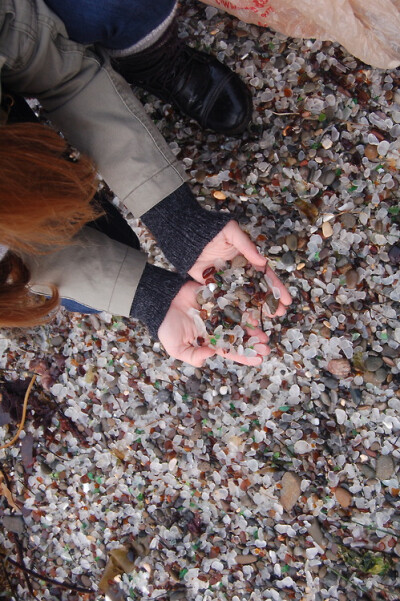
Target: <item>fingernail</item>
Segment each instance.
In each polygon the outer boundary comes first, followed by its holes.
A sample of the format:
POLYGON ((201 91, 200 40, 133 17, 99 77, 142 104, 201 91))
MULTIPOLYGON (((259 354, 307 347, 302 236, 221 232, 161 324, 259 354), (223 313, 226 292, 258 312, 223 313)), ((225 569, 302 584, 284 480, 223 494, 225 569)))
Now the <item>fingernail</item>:
POLYGON ((266 348, 265 344, 255 344, 253 347, 256 352, 258 353, 262 353, 264 352, 266 348))

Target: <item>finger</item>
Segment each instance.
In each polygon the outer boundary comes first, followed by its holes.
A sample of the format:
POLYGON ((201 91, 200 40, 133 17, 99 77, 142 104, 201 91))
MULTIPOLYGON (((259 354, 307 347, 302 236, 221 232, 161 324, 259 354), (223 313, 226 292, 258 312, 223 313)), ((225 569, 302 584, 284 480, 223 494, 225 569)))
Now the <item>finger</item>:
POLYGON ((259 341, 254 343, 255 344, 265 344, 268 342, 269 338, 266 333, 261 330, 262 329, 256 328, 258 329, 248 330, 246 328, 246 333, 251 337, 256 337, 259 341))
POLYGON ((268 342, 269 338, 265 332, 259 327, 259 319, 257 319, 249 313, 245 312, 244 315, 245 326, 245 330, 248 336, 253 337, 257 337, 260 343, 264 343, 268 342))
POLYGON ((215 354, 215 349, 206 346, 198 347, 188 346, 176 353, 176 358, 181 360, 195 367, 201 367, 207 359, 215 354))
POLYGON ((243 315, 243 321, 245 326, 248 330, 249 335, 258 335, 253 332, 257 331, 255 330, 260 331, 259 327, 260 318, 259 320, 260 313, 259 309, 256 314, 252 312, 248 311, 245 311, 243 315))
POLYGON ((253 346, 257 344, 267 344, 269 340, 269 339, 268 335, 259 328, 245 328, 245 329, 247 336, 251 338, 255 337, 259 340, 256 343, 255 340, 253 346))
POLYGON ((272 286, 278 288, 281 294, 279 301, 284 305, 289 306, 292 302, 292 298, 289 292, 286 287, 277 276, 274 272, 269 265, 266 266, 265 275, 267 279, 271 282, 272 286))
POLYGON ((221 356, 225 358, 233 361, 237 363, 249 366, 257 366, 261 364, 263 360, 263 356, 258 355, 251 357, 239 354, 240 353, 230 352, 228 353, 224 352, 224 349, 216 349, 216 353, 221 356))
MULTIPOLYGON (((263 332, 261 328, 252 327, 250 328, 246 327, 245 330, 246 330, 246 334, 252 338, 253 338, 253 336, 257 337, 260 343, 264 343, 268 342, 269 338, 265 332, 263 332)), ((258 326, 258 321, 257 324, 258 326)))
POLYGON ((258 344, 254 344, 252 348, 256 351, 258 355, 265 356, 269 355, 271 351, 270 347, 266 344, 262 343, 256 343, 258 344))
POLYGON ((258 324, 258 320, 254 314, 254 313, 249 311, 245 311, 243 315, 243 317, 247 324, 252 324, 250 325, 257 326, 258 324))
POLYGON ((287 310, 288 307, 282 303, 280 303, 277 309, 274 313, 270 313, 267 311, 263 311, 263 315, 270 318, 283 316, 284 315, 286 314, 287 310))
POLYGON ((230 242, 250 263, 257 267, 264 268, 266 264, 266 259, 259 252, 256 246, 247 235, 239 226, 236 222, 232 221, 227 224, 228 231, 227 235, 230 242))
POLYGON ((282 316, 286 314, 287 310, 287 306, 281 303, 280 304, 275 314, 275 316, 282 316))

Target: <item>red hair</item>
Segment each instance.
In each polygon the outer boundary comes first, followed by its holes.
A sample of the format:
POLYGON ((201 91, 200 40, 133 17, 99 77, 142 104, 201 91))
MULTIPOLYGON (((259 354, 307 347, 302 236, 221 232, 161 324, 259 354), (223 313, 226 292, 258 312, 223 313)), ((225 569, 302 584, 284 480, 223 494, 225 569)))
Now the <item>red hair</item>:
POLYGON ((20 258, 12 252, 8 252, 0 263, 0 325, 3 327, 24 327, 40 325, 49 321, 54 316, 52 314, 59 304, 59 295, 55 286, 49 286, 50 299, 44 296, 30 293, 29 286, 30 273, 28 269, 20 258))
MULTIPOLYGON (((48 127, 38 124, 22 123, 0 126, 0 243, 9 247, 10 251, 21 251, 33 254, 47 253, 69 243, 74 235, 88 222, 98 217, 102 213, 92 202, 97 188, 97 175, 93 164, 85 155, 74 159, 65 140, 48 127)), ((15 252, 9 252, 0 264, 0 326, 31 326, 46 322, 52 317, 48 315, 58 306, 59 298, 56 287, 48 285, 52 296, 48 299, 31 293, 29 289, 29 271, 15 252)))

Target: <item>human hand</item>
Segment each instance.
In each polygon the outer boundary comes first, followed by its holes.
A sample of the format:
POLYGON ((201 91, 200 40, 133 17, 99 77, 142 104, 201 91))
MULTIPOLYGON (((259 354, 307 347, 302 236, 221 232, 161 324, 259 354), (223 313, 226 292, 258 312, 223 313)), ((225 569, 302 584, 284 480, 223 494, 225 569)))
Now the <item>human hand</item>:
POLYGON ((280 295, 279 304, 274 314, 266 313, 269 317, 281 316, 285 315, 288 306, 292 303, 292 299, 290 294, 286 287, 280 280, 276 274, 268 264, 267 264, 264 271, 266 280, 270 288, 278 288, 280 295))
POLYGON ((190 309, 201 309, 196 300, 199 284, 195 282, 186 282, 173 300, 167 313, 158 331, 159 338, 168 354, 175 358, 186 362, 194 366, 199 367, 203 365, 207 358, 217 354, 242 364, 253 366, 261 364, 263 357, 269 354, 271 349, 267 346, 268 336, 257 327, 257 321, 249 315, 247 321, 252 327, 245 329, 249 335, 258 337, 259 342, 256 346, 257 356, 249 357, 232 352, 228 353, 221 349, 208 346, 208 340, 204 339, 201 345, 195 346, 196 342, 200 337, 194 320, 190 313, 190 309))
POLYGON ((280 302, 275 313, 268 316, 281 316, 285 314, 288 306, 292 303, 292 299, 287 289, 267 263, 267 259, 259 253, 256 246, 239 226, 236 221, 230 221, 205 247, 200 255, 188 273, 193 279, 204 285, 204 279, 202 275, 205 269, 215 264, 217 260, 227 261, 231 260, 236 256, 241 254, 257 269, 265 272, 266 279, 271 288, 274 287, 278 289, 280 294, 280 302))

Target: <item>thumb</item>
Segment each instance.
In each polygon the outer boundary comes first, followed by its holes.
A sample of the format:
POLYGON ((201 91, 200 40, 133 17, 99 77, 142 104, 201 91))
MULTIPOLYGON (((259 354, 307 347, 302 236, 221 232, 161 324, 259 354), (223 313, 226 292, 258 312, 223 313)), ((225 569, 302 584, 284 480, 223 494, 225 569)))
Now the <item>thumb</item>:
POLYGON ((264 268, 266 264, 266 259, 259 252, 256 246, 236 222, 231 221, 228 225, 230 228, 229 236, 231 244, 252 264, 257 267, 264 268))

